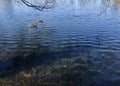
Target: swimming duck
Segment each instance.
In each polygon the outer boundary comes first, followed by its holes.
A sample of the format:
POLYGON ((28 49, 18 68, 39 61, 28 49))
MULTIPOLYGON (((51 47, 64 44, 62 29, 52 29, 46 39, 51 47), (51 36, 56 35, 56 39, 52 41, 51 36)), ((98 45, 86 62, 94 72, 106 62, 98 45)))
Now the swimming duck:
POLYGON ((37 24, 29 24, 28 26, 29 28, 33 28, 37 27, 37 24))
POLYGON ((37 23, 43 23, 43 20, 36 20, 37 23))

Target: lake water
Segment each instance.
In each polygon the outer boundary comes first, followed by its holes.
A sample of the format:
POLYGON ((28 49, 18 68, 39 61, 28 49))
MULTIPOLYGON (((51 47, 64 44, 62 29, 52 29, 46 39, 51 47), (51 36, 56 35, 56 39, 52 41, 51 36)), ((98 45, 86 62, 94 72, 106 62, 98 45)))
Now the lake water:
MULTIPOLYGON (((12 0, 0 0, 0 83, 4 86, 14 86, 12 85, 19 86, 120 86, 120 0, 56 0, 56 4, 54 8, 48 10, 44 9, 41 11, 35 9, 27 6, 21 2, 16 1, 12 0), (45 22, 42 24, 38 24, 38 28, 29 28, 28 24, 35 23, 35 20, 41 19, 45 22)), ((32 2, 35 0, 28 0, 32 2)))

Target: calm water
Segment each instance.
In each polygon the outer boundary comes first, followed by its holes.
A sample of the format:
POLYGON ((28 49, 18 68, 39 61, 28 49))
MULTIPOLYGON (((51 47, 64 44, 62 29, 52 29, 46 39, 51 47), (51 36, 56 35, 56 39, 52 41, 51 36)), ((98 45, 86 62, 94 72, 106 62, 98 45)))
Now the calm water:
MULTIPOLYGON (((26 6, 20 2, 16 2, 13 0, 0 0, 0 74, 1 80, 0 78, 0 83, 5 83, 6 80, 11 80, 11 84, 15 79, 18 84, 21 80, 25 79, 27 83, 31 83, 29 82, 21 74, 22 71, 27 70, 31 71, 33 68, 37 71, 35 76, 31 78, 36 81, 36 77, 40 76, 41 78, 40 72, 43 74, 49 70, 55 71, 51 73, 50 72, 49 76, 43 76, 48 78, 45 80, 55 83, 55 79, 60 80, 63 85, 57 85, 60 86, 101 86, 120 86, 120 0, 57 0, 57 4, 56 4, 54 9, 48 10, 39 11, 26 6), (35 29, 28 28, 27 25, 36 22, 34 21, 38 19, 43 19, 45 23, 37 25, 39 27, 35 29), (52 74, 57 74, 62 76, 59 79, 57 75, 51 78, 52 74), (59 73, 60 70, 64 72, 59 73)), ((44 85, 47 86, 52 86, 50 85, 44 85)))

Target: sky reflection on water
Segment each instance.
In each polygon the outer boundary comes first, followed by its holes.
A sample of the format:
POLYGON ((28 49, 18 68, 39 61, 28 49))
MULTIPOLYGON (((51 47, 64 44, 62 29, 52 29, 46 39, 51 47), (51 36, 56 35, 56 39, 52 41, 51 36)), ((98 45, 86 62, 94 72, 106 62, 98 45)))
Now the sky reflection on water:
MULTIPOLYGON (((51 64, 53 67, 57 65, 60 67, 66 65, 73 71, 73 76, 75 76, 74 73, 76 70, 79 74, 77 75, 81 76, 83 74, 80 72, 84 72, 85 79, 83 86, 87 86, 85 82, 90 81, 87 83, 95 83, 89 85, 91 86, 95 85, 100 86, 114 86, 112 85, 119 86, 120 75, 120 60, 119 56, 120 52, 120 10, 119 5, 120 7, 120 0, 57 0, 57 4, 55 8, 51 10, 47 11, 48 10, 39 11, 35 9, 25 6, 22 2, 18 3, 13 0, 0 0, 0 56, 1 61, 0 64, 0 76, 11 79, 7 76, 18 74, 22 71, 26 70, 30 70, 33 68, 41 67, 42 65, 51 64), (30 23, 34 23, 36 19, 43 19, 45 24, 40 24, 37 29, 31 29, 26 26, 30 23), (69 61, 73 65, 68 65, 68 63, 63 61, 64 59, 69 61), (98 78, 91 82, 91 77, 98 78), (86 66, 79 67, 78 65, 84 65, 86 66), (102 73, 102 74, 97 73, 99 72, 102 73), (103 84, 100 82, 103 81, 103 84), (83 60, 84 58, 85 62, 83 60)), ((38 71, 40 72, 44 70, 49 70, 49 66, 38 71)))

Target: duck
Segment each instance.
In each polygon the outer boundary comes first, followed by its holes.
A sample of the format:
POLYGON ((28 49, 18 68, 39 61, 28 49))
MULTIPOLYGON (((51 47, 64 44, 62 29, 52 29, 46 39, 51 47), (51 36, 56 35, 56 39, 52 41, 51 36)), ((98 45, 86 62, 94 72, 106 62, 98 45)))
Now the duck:
POLYGON ((29 24, 28 26, 29 28, 33 28, 37 27, 37 24, 29 24))
POLYGON ((43 23, 43 20, 36 20, 37 23, 43 23))

